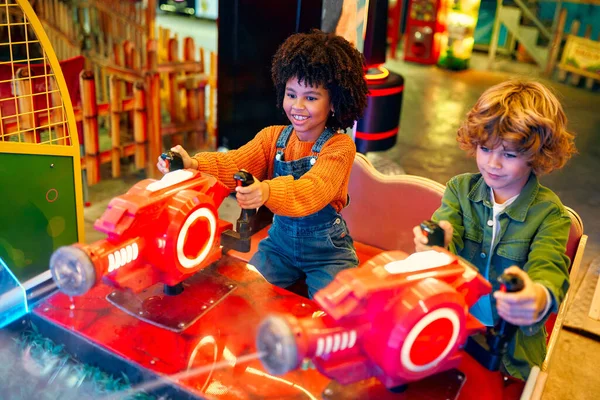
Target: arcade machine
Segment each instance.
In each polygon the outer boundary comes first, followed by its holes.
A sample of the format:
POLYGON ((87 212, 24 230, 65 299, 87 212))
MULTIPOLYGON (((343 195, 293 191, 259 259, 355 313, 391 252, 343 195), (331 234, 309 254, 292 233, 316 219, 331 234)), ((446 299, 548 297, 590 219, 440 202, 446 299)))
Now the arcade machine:
MULTIPOLYGON (((230 190, 213 177, 194 170, 176 169, 182 165, 175 152, 163 154, 172 171, 159 180, 145 179, 112 200, 94 227, 108 236, 92 244, 77 243, 56 249, 49 261, 51 275, 61 292, 47 297, 31 310, 30 317, 43 334, 62 344, 83 362, 91 362, 114 374, 126 373, 131 381, 141 385, 125 396, 142 389, 177 398, 294 398, 301 394, 313 398, 398 398, 398 393, 429 399, 501 399, 505 383, 496 369, 515 328, 502 323, 488 331, 467 311, 491 286, 470 264, 440 248, 410 256, 398 251, 384 252, 364 262, 361 267, 340 273, 332 283, 317 293, 313 302, 267 283, 249 264, 231 256, 230 250, 251 252, 251 234, 259 231, 253 211, 243 210, 234 230, 231 224, 220 220, 216 211, 230 190)), ((421 225, 434 244, 444 239, 440 227, 428 221, 421 225)), ((241 171, 234 176, 239 185, 251 185, 253 176, 241 171)), ((507 290, 519 290, 519 284, 504 276, 507 290)))
POLYGON ((181 14, 188 15, 195 15, 197 6, 197 0, 158 0, 158 7, 161 11, 171 13, 181 14))
MULTIPOLYGON (((132 383, 141 385, 121 397, 135 395, 139 389, 180 399, 299 398, 365 398, 398 399, 398 392, 412 393, 417 398, 442 399, 502 399, 504 383, 501 374, 494 371, 513 330, 508 325, 487 331, 466 311, 490 286, 469 264, 439 248, 410 257, 402 252, 383 252, 356 269, 340 274, 329 286, 317 293, 314 302, 267 283, 250 264, 233 256, 233 250, 252 253, 251 234, 261 229, 251 211, 243 211, 235 226, 219 219, 217 209, 230 190, 213 177, 196 171, 180 169, 182 164, 175 153, 165 153, 172 171, 159 180, 145 179, 112 200, 94 227, 107 235, 106 239, 83 245, 81 234, 62 244, 48 258, 49 269, 41 275, 50 275, 59 292, 39 282, 28 289, 16 276, 14 266, 0 261, 0 321, 4 324, 27 318, 37 325, 40 333, 63 345, 82 362, 92 363, 115 375, 126 374, 132 383)), ((39 187, 57 182, 76 186, 81 178, 73 170, 80 162, 75 137, 69 146, 64 144, 52 158, 39 157, 49 174, 39 187)), ((81 189, 53 187, 33 201, 46 201, 49 209, 68 199, 82 205, 81 189)), ((59 235, 65 230, 50 221, 34 229, 59 235)), ((252 184, 252 177, 241 172, 233 176, 240 185, 252 184)), ((2 149, 40 146, 1 141, 2 149)), ((430 224, 422 225, 432 239, 439 236, 439 228, 430 224)), ((30 8, 25 7, 28 22, 41 27, 30 8)), ((70 129, 74 125, 70 104, 64 103, 70 129)), ((46 52, 53 71, 60 70, 52 52, 46 52)), ((63 79, 56 75, 63 96, 67 92, 63 79)), ((12 208, 11 212, 20 217, 24 208, 12 208)), ((43 44, 48 44, 46 36, 35 30, 43 44)), ((23 166, 14 160, 9 167, 23 166)), ((71 213, 81 210, 73 205, 71 213)))
POLYGON ((362 117, 357 122, 355 134, 355 140, 357 151, 364 154, 370 151, 382 151, 392 148, 397 141, 404 86, 404 80, 402 76, 389 71, 383 65, 386 59, 388 0, 370 0, 368 6, 367 20, 363 52, 365 58, 367 69, 365 77, 369 91, 367 107, 362 117))
MULTIPOLYGON (((126 193, 113 199, 94 226, 108 237, 90 245, 76 244, 59 248, 50 259, 50 272, 62 293, 51 296, 33 310, 32 318, 49 337, 57 337, 72 351, 112 372, 126 371, 132 380, 162 381, 160 394, 174 394, 181 398, 234 398, 263 397, 292 398, 302 392, 312 398, 364 398, 377 393, 377 398, 394 399, 400 391, 421 398, 501 399, 504 383, 498 371, 499 362, 515 329, 502 323, 488 332, 467 310, 483 295, 489 293, 492 287, 471 265, 441 248, 409 256, 402 252, 383 252, 365 262, 358 268, 340 273, 332 283, 315 295, 315 303, 267 283, 246 264, 227 255, 230 248, 243 252, 250 251, 250 235, 261 228, 252 226, 253 212, 243 211, 233 231, 231 224, 219 220, 216 210, 230 190, 211 176, 193 170, 174 170, 159 180, 148 179, 138 183, 126 193)), ((442 229, 429 221, 421 226, 434 243, 442 229)), ((239 185, 252 184, 252 175, 241 172, 234 176, 239 185)), ((507 290, 520 290, 518 283, 504 276, 507 290)), ((175 166, 176 153, 163 155, 175 166)))
POLYGON ((216 21, 218 17, 218 0, 158 0, 158 8, 164 12, 174 13, 188 15, 193 15, 199 18, 214 20, 216 21))
POLYGON ((443 0, 409 0, 405 31, 404 60, 424 64, 436 64, 440 55, 441 37, 445 29, 446 11, 443 0))
POLYGON ((481 0, 449 0, 446 5, 446 30, 442 36, 440 55, 438 65, 445 68, 453 70, 462 70, 468 68, 474 44, 474 34, 477 23, 480 4, 481 0))
MULTIPOLYGON (((257 334, 257 347, 262 356, 262 362, 269 372, 280 375, 300 367, 303 361, 308 358, 320 372, 343 386, 374 378, 390 391, 396 393, 411 390, 410 394, 436 399, 439 394, 435 381, 451 385, 453 378, 462 381, 465 375, 458 371, 468 354, 490 371, 498 371, 508 343, 515 333, 516 326, 501 321, 488 332, 467 310, 483 295, 491 291, 491 285, 468 264, 439 246, 433 250, 407 256, 400 252, 384 252, 372 258, 358 268, 340 272, 332 283, 315 295, 315 300, 325 313, 317 317, 297 318, 289 314, 271 315, 262 321, 257 334), (419 383, 416 390, 411 386, 424 379, 435 387, 430 391, 419 383)), ((500 278, 505 291, 515 292, 523 289, 523 282, 515 275, 504 275, 500 278)), ((364 387, 355 392, 356 398, 364 398, 368 391, 364 387)), ((483 388, 477 398, 489 398, 483 388)))

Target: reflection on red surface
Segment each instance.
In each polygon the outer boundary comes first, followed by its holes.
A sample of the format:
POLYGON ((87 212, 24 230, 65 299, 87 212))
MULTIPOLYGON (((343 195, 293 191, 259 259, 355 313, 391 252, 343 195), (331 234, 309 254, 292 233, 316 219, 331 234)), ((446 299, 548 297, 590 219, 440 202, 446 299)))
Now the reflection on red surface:
POLYGON ((177 295, 166 295, 162 284, 157 284, 136 293, 128 289, 119 289, 109 294, 106 299, 116 307, 133 316, 162 328, 179 332, 183 331, 231 294, 238 287, 234 282, 220 275, 199 272, 188 279, 183 284, 183 292, 177 295))
POLYGON ((73 298, 75 308, 70 311, 71 299, 60 293, 49 298, 34 310, 37 315, 75 332, 100 345, 114 354, 131 360, 143 367, 162 374, 174 374, 196 367, 226 360, 232 362, 230 367, 199 375, 179 382, 189 390, 198 394, 203 393, 210 398, 249 398, 259 395, 263 397, 272 392, 275 399, 287 396, 295 397, 303 391, 298 388, 298 384, 309 393, 320 393, 329 381, 315 371, 299 371, 280 378, 266 376, 258 360, 236 366, 235 357, 254 352, 255 329, 261 318, 269 312, 293 311, 300 318, 319 310, 308 300, 273 287, 255 272, 247 268, 245 263, 225 256, 221 261, 207 269, 206 273, 219 275, 236 282, 237 288, 186 330, 178 333, 149 324, 116 308, 104 298, 115 289, 100 283, 83 296, 73 298), (225 275, 229 270, 230 276, 225 275))
POLYGON ((279 377, 268 375, 259 361, 237 362, 238 357, 255 353, 255 336, 258 323, 269 313, 288 312, 299 318, 310 316, 318 309, 315 303, 284 290, 274 288, 244 262, 225 256, 219 261, 201 272, 218 275, 236 282, 236 289, 184 331, 178 333, 149 324, 114 307, 104 298, 115 289, 102 284, 95 287, 85 295, 74 299, 74 309, 70 311, 71 301, 67 295, 57 294, 44 301, 33 311, 37 316, 74 332, 106 349, 113 354, 128 359, 142 367, 160 374, 172 375, 206 365, 225 364, 226 368, 214 369, 210 368, 199 375, 179 380, 177 384, 195 395, 213 399, 287 399, 356 398, 398 399, 410 398, 427 399, 503 399, 503 380, 500 374, 487 371, 466 355, 459 368, 466 378, 461 391, 457 373, 429 378, 427 382, 416 384, 401 395, 388 392, 378 381, 367 380, 353 385, 343 386, 332 381, 313 369, 300 369, 279 377))

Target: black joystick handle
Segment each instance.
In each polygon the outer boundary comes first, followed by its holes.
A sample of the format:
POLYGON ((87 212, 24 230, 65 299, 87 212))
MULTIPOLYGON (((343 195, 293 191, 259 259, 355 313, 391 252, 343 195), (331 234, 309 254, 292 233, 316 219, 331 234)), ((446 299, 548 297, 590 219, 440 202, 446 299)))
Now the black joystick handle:
POLYGON ((501 275, 498 279, 498 281, 501 285, 501 290, 507 292, 512 293, 521 291, 524 287, 524 282, 521 277, 515 274, 506 273, 501 275))
MULTIPOLYGON (((518 328, 518 327, 500 318, 498 322, 494 327, 491 335, 488 336, 488 345, 491 353, 496 354, 504 354, 508 344, 512 339, 518 328)), ((501 285, 501 291, 512 293, 521 291, 524 287, 524 282, 519 275, 506 273, 498 277, 498 281, 501 285)))
MULTIPOLYGON (((250 236, 251 231, 250 222, 250 218, 256 214, 256 209, 242 209, 240 216, 236 223, 236 230, 240 235, 241 238, 246 238, 250 236)), ((239 171, 233 175, 236 182, 236 186, 242 186, 244 187, 252 185, 254 183, 254 179, 252 175, 248 172, 244 171, 239 171)))
POLYGON ((244 187, 252 185, 254 181, 253 175, 246 171, 239 171, 233 175, 234 179, 236 182, 236 186, 242 186, 244 187))
POLYGON ((431 220, 426 220, 421 223, 420 227, 423 233, 428 239, 427 246, 435 246, 444 247, 444 232, 442 228, 435 222, 431 220))
MULTIPOLYGON (((465 350, 483 366, 491 371, 498 371, 502 364, 502 360, 507 351, 508 345, 517 331, 518 327, 500 318, 496 325, 488 329, 485 336, 478 334, 469 337, 465 346, 465 350)), ((524 282, 518 275, 505 273, 497 279, 501 286, 501 291, 514 293, 524 289, 524 282)))
MULTIPOLYGON (((256 209, 242 209, 240 216, 236 222, 236 230, 228 229, 221 234, 221 243, 224 249, 229 249, 246 253, 251 250, 251 236, 256 230, 256 220, 259 219, 260 213, 256 217, 257 212, 256 209)), ((239 171, 233 175, 236 185, 245 187, 251 185, 255 182, 252 174, 245 171, 239 171)))
POLYGON ((160 157, 164 160, 166 161, 169 171, 173 171, 177 170, 184 169, 184 166, 182 157, 179 153, 169 150, 168 152, 162 153, 160 157))

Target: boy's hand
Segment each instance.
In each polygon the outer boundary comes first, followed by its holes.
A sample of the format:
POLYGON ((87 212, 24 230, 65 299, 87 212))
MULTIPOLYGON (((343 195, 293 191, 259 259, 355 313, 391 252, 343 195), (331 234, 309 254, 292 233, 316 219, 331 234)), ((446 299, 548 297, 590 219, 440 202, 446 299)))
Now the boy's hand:
POLYGON ((493 296, 497 301, 497 309, 499 316, 511 324, 519 326, 527 326, 536 323, 540 318, 540 313, 546 309, 547 301, 547 295, 546 290, 541 284, 533 282, 525 271, 516 266, 512 266, 503 272, 518 275, 524 281, 524 287, 520 292, 509 293, 498 291, 494 292, 493 296))
MULTIPOLYGON (((415 252, 419 252, 432 249, 427 245, 428 239, 423 233, 420 226, 418 225, 413 228, 415 248, 415 252)), ((450 222, 445 220, 439 222, 438 225, 443 229, 444 233, 444 246, 447 247, 452 239, 453 232, 453 228, 450 222)))
POLYGON ((247 186, 239 186, 235 188, 237 201, 241 208, 246 209, 255 209, 261 207, 269 198, 270 192, 270 188, 267 183, 259 181, 254 177, 254 184, 247 186))
MULTIPOLYGON (((176 152, 180 154, 182 158, 184 169, 192 168, 194 164, 195 164, 193 160, 182 146, 178 145, 169 150, 176 152)), ((158 170, 164 174, 169 173, 169 169, 166 161, 159 156, 157 164, 156 163, 158 170)))

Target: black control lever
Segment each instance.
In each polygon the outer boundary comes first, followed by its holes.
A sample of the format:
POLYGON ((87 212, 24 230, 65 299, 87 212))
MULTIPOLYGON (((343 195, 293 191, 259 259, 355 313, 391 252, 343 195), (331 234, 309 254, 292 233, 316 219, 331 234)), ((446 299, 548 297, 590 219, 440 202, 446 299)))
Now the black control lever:
MULTIPOLYGON (((483 341, 481 335, 474 335, 468 338, 465 349, 473 357, 482 365, 489 370, 494 371, 499 370, 503 356, 506 352, 508 345, 517 331, 518 327, 500 318, 496 325, 488 330, 483 341)), ((523 281, 518 275, 512 274, 503 274, 498 279, 501 285, 501 290, 507 292, 517 292, 523 289, 524 285, 523 281)))
MULTIPOLYGON (((241 252, 249 252, 251 243, 250 238, 253 232, 252 225, 252 219, 256 214, 256 209, 242 209, 240 216, 236 222, 236 231, 230 230, 224 231, 221 236, 221 243, 225 249, 232 249, 241 252)), ((251 186, 254 182, 253 175, 245 171, 239 171, 233 175, 236 182, 236 186, 251 186)))
POLYGON ((171 171, 179 170, 184 168, 183 160, 181 155, 179 153, 169 150, 168 152, 162 153, 160 157, 164 160, 165 160, 167 164, 167 168, 171 171))
POLYGON ((428 238, 427 246, 434 246, 445 247, 444 233, 443 229, 435 222, 431 220, 426 220, 421 223, 420 227, 424 236, 428 238))
MULTIPOLYGON (((518 327, 501 318, 498 322, 487 335, 487 341, 490 351, 494 354, 504 354, 508 344, 516 332, 518 327)), ((501 290, 509 293, 518 292, 522 290, 524 286, 524 282, 518 275, 512 274, 503 274, 497 279, 501 284, 501 290)))
MULTIPOLYGON (((242 209, 240 216, 236 223, 236 231, 240 234, 241 238, 245 238, 250 236, 251 229, 250 228, 250 220, 256 213, 256 209, 242 209)), ((240 186, 245 187, 252 185, 254 181, 253 175, 245 171, 240 171, 233 175, 236 182, 236 186, 240 186)))

